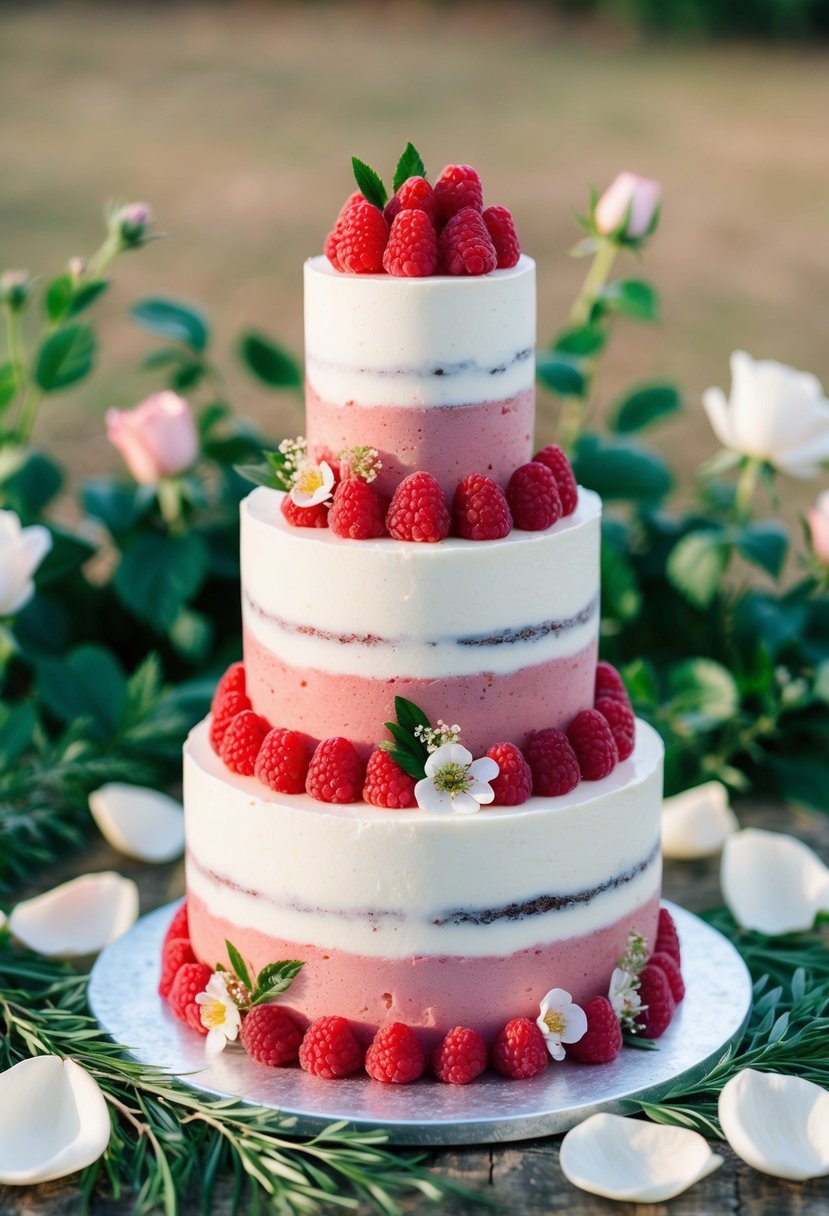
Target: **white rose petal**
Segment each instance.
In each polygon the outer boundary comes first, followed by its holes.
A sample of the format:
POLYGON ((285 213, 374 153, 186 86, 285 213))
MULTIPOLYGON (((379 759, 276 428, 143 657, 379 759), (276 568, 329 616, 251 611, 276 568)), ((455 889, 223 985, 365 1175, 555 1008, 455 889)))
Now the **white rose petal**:
POLYGON ((829 1093, 818 1085, 794 1076, 763 1073, 752 1069, 743 1069, 725 1085, 719 1097, 718 1110, 721 1126, 730 1145, 740 1158, 756 1170, 778 1177, 796 1181, 829 1175, 829 1093))
POLYGON ((184 848, 184 823, 182 805, 161 792, 143 787, 119 783, 108 783, 89 795, 90 810, 99 829, 109 843, 126 856, 149 862, 167 862, 181 856, 184 848))
POLYGON ((8 1185, 32 1185, 71 1175, 96 1161, 108 1146, 111 1127, 106 1101, 98 1084, 87 1072, 71 1060, 54 1055, 46 1055, 24 1060, 0 1075, 0 1183, 8 1185))
POLYGON ((756 829, 744 829, 726 840, 721 863, 720 880, 723 896, 730 911, 741 926, 772 936, 806 930, 812 927, 818 912, 829 910, 829 869, 809 847, 792 836, 756 829))
POLYGON ((611 1114, 595 1114, 566 1134, 561 1143, 560 1162, 562 1172, 572 1184, 589 1193, 625 1202, 660 1203, 678 1195, 723 1165, 723 1158, 712 1152, 702 1135, 690 1130, 631 1119, 611 1114))
POLYGON ((661 819, 662 851, 666 858, 687 860, 709 856, 720 851, 726 839, 740 828, 737 819, 729 805, 728 790, 720 782, 710 781, 664 800, 661 819))
POLYGON ((37 525, 23 528, 16 513, 9 510, 0 510, 0 618, 13 616, 22 609, 34 593, 33 575, 52 546, 52 537, 47 528, 37 525))
POLYGON ((20 903, 13 909, 9 918, 9 927, 13 936, 25 945, 47 957, 71 958, 99 952, 109 943, 127 931, 137 919, 139 907, 138 889, 134 882, 113 872, 102 872, 82 876, 60 885, 41 895, 20 903))
POLYGON ((724 446, 742 455, 770 463, 781 471, 800 478, 816 476, 823 462, 829 461, 829 404, 817 378, 771 360, 755 360, 741 350, 731 355, 732 389, 728 400, 720 388, 709 388, 703 395, 703 404, 714 432, 724 446))

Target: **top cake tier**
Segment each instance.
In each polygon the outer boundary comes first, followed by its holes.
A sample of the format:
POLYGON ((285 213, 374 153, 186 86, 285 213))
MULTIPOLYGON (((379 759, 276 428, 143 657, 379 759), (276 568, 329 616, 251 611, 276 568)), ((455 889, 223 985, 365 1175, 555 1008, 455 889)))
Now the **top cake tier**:
POLYGON ((364 444, 377 449, 383 465, 375 487, 388 495, 408 473, 424 469, 434 474, 449 498, 460 479, 472 470, 484 473, 505 485, 513 470, 531 458, 534 421, 534 352, 536 333, 535 262, 523 255, 515 267, 478 277, 438 276, 400 280, 387 275, 346 275, 334 270, 323 255, 307 260, 305 270, 306 433, 311 457, 318 460, 364 444))

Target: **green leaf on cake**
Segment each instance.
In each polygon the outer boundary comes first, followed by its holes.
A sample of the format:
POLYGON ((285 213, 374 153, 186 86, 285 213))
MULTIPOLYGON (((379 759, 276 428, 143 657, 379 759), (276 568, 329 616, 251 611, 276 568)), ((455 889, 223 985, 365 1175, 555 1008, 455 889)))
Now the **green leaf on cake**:
POLYGON ((411 142, 407 142, 406 146, 396 166, 393 181, 393 191, 396 192, 409 177, 426 177, 425 165, 420 155, 411 142))
POLYGON ((250 1007, 264 1003, 287 990, 296 976, 304 965, 304 961, 296 960, 285 960, 268 965, 261 970, 257 976, 250 1007))
POLYGON ((416 727, 421 726, 428 729, 431 724, 424 712, 414 703, 400 696, 395 696, 394 706, 398 722, 403 729, 408 729, 413 734, 416 727))
POLYGON ((291 489, 295 467, 281 451, 263 451, 264 462, 257 464, 244 464, 234 466, 236 472, 242 477, 255 484, 286 492, 291 489))
POLYGON ((425 775, 425 764, 429 754, 425 741, 417 736, 415 732, 420 728, 424 731, 431 730, 431 724, 427 716, 417 705, 403 697, 396 696, 394 705, 397 721, 383 723, 395 741, 384 740, 379 744, 380 748, 388 752, 390 756, 404 772, 418 780, 423 779, 425 775))
POLYGON ((229 959, 234 972, 240 981, 249 989, 253 989, 253 984, 247 967, 242 957, 239 952, 227 938, 225 943, 229 959))
POLYGON ((382 210, 388 200, 387 192, 378 174, 367 164, 356 157, 352 157, 352 163, 355 179, 360 190, 366 200, 382 210))

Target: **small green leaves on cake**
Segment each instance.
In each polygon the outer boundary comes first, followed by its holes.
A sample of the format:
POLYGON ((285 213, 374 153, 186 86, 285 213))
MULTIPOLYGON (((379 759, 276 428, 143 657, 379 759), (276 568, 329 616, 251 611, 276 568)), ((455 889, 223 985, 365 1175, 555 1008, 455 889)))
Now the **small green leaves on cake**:
POLYGON ((280 443, 276 451, 263 451, 263 462, 257 465, 246 465, 236 466, 236 471, 243 477, 257 485, 262 485, 284 492, 290 491, 293 486, 300 468, 307 462, 307 445, 304 436, 285 439, 280 443))
POLYGON ((225 943, 233 975, 229 975, 220 963, 216 969, 224 974, 228 990, 237 1007, 244 1011, 271 1000, 286 991, 305 963, 298 960, 284 960, 267 965, 258 972, 254 979, 240 953, 228 939, 225 943))
POLYGON ((353 155, 352 160, 352 166, 356 182, 364 198, 370 203, 382 210, 388 200, 388 194, 380 176, 369 165, 353 155))
POLYGON ((412 702, 398 695, 393 702, 397 721, 383 723, 394 741, 386 740, 380 742, 379 747, 388 753, 404 772, 418 780, 425 776, 425 766, 430 752, 424 737, 424 732, 432 732, 431 723, 422 710, 412 702))
POLYGON ((409 177, 420 177, 424 179, 427 175, 423 160, 414 145, 409 141, 399 159, 395 171, 393 179, 393 191, 397 192, 409 177))

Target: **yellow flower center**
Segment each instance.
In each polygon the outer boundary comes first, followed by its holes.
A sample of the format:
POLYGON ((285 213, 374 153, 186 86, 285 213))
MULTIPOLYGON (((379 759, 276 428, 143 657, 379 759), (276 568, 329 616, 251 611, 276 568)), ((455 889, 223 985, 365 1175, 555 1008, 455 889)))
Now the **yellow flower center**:
POLYGON ((299 472, 295 485, 302 492, 312 495, 323 486, 323 477, 319 468, 315 466, 309 466, 299 472))
POLYGON ((468 767, 454 762, 450 762, 442 766, 434 776, 434 783, 437 789, 453 796, 458 793, 465 792, 471 785, 473 780, 468 771, 468 767))
POLYGON ((213 1000, 205 1003, 201 1007, 201 1020, 203 1025, 210 1029, 221 1027, 227 1022, 227 1012, 226 1008, 222 1002, 217 1000, 213 1000))
POLYGON ((559 1012, 555 1010, 549 1010, 544 1016, 543 1020, 550 1032, 559 1036, 563 1034, 565 1030, 565 1021, 563 1015, 559 1012))

